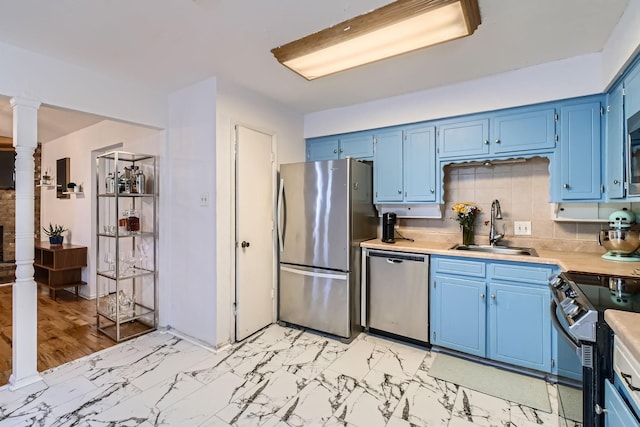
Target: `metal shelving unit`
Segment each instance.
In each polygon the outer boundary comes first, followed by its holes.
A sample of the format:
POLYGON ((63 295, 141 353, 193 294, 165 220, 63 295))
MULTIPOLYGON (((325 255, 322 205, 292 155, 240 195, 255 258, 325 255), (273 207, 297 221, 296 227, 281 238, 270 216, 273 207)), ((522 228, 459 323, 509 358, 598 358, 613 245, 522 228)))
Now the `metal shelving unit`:
POLYGON ((98 330, 118 342, 138 336, 156 329, 158 316, 157 310, 158 300, 156 269, 157 214, 156 159, 153 155, 114 151, 99 155, 96 159, 96 242, 97 326, 98 330), (119 178, 125 169, 142 171, 145 177, 143 188, 127 185, 119 178), (126 221, 123 212, 136 210, 138 226, 132 221, 126 221), (110 173, 115 177, 115 183, 111 188, 106 180, 110 173))

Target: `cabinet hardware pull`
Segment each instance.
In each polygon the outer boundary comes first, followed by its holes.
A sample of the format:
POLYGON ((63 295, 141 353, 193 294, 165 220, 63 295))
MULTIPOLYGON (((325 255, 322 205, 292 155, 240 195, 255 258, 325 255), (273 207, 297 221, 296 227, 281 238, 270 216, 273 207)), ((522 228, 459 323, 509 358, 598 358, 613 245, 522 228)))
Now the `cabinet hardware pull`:
POLYGON ((398 189, 398 194, 402 194, 402 190, 400 189, 398 189))
POLYGON ((496 298, 495 294, 492 294, 491 297, 492 300, 495 300, 496 298))
POLYGON ((608 412, 608 410, 602 407, 598 404, 595 404, 594 410, 597 415, 601 415, 607 412, 608 412))
POLYGON ((640 391, 640 388, 633 386, 631 382, 632 376, 632 375, 624 373, 625 372, 620 371, 620 373, 628 387, 629 387, 631 391, 640 391))
POLYGON ((335 155, 337 153, 337 149, 334 149, 333 152, 335 155))
POLYGON ((487 140, 485 140, 483 141, 484 145, 488 145, 489 143, 489 141, 487 140))
POLYGON ((613 184, 616 185, 620 184, 620 181, 618 179, 614 179, 613 184))
POLYGON ((432 193, 436 192, 435 191, 434 188, 431 188, 430 191, 432 193))
POLYGON ((563 183, 563 188, 567 189, 570 188, 570 185, 566 183, 564 185, 563 183))
POLYGON ((250 242, 243 241, 241 244, 242 249, 243 248, 246 248, 250 246, 250 242))
POLYGON ((501 144, 501 141, 498 137, 495 141, 495 143, 499 144, 500 142, 501 144))
POLYGON ((484 299, 485 298, 485 294, 483 293, 480 294, 481 299, 484 299))

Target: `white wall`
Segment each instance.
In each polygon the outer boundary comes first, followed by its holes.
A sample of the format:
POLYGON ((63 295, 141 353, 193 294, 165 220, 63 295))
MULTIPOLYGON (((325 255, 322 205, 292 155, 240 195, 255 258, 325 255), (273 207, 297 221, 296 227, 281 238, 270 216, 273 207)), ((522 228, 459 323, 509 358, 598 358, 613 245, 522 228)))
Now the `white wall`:
POLYGON ((122 80, 45 56, 0 43, 0 56, 2 63, 0 70, 0 94, 11 97, 20 96, 37 100, 49 105, 100 115, 111 118, 162 128, 166 126, 166 95, 148 90, 139 84, 122 80))
MULTIPOLYGON (((114 121, 104 121, 42 145, 42 170, 50 169, 55 177, 57 159, 70 157, 70 180, 82 186, 83 195, 71 195, 69 199, 56 199, 56 191, 52 189, 41 189, 41 224, 46 227, 50 222, 61 224, 70 230, 65 235, 65 242, 88 247, 87 268, 83 269, 83 279, 88 284, 80 289, 82 295, 91 298, 96 296, 95 229, 95 219, 91 209, 95 199, 95 172, 92 151, 120 144, 124 150, 159 155, 163 155, 164 133, 158 130, 114 121)), ((42 234, 42 240, 47 240, 46 235, 42 234)))
POLYGON ((216 244, 217 234, 215 226, 219 208, 215 200, 216 128, 216 79, 212 78, 175 92, 169 96, 169 120, 167 156, 167 182, 162 193, 169 203, 167 220, 165 226, 169 255, 161 267, 168 279, 161 293, 161 307, 169 326, 211 345, 216 344, 216 244), (199 206, 201 193, 209 193, 210 204, 206 207, 199 206))
POLYGON ((305 116, 305 138, 416 122, 536 103, 598 93, 603 91, 600 54, 592 54, 535 66, 480 79, 447 86, 340 108, 311 113, 305 116))

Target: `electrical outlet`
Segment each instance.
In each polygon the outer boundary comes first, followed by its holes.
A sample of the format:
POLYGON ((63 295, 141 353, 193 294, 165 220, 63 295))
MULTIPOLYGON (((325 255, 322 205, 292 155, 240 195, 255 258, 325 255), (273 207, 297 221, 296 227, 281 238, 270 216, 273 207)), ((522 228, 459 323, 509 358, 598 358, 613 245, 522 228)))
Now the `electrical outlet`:
POLYGON ((531 235, 531 221, 514 221, 514 235, 531 235))

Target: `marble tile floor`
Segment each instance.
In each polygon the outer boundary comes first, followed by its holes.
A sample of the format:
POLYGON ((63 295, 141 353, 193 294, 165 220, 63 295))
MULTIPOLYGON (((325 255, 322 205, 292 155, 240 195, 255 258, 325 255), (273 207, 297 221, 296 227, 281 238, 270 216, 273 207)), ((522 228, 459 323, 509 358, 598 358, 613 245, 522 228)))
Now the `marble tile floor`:
POLYGON ((166 332, 154 332, 49 370, 43 373, 44 381, 13 392, 0 388, 0 427, 7 426, 256 426, 282 427, 321 426, 370 427, 381 426, 444 426, 455 427, 478 426, 559 426, 554 385, 548 384, 554 414, 541 412, 430 377, 428 373, 434 355, 425 349, 363 333, 348 345, 334 339, 303 330, 272 325, 243 341, 215 352, 166 332))

